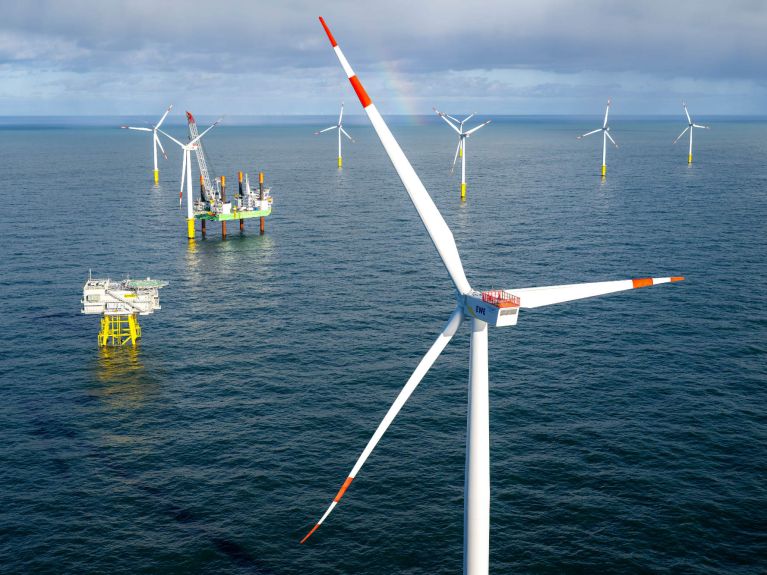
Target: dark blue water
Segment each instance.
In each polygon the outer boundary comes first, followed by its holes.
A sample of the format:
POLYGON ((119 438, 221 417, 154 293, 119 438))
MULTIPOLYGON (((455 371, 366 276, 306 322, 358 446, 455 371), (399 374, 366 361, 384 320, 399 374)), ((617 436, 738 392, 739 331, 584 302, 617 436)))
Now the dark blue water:
MULTIPOLYGON (((383 150, 366 124, 347 128, 358 141, 345 147, 345 168, 336 170, 335 137, 311 135, 320 125, 221 126, 205 137, 214 168, 234 181, 236 170, 264 170, 276 201, 263 238, 251 223, 222 242, 216 225, 206 240, 188 244, 177 200, 180 157, 174 148, 161 167, 161 188, 152 189, 149 139, 112 128, 17 128, 0 131, 2 187, 0 473, 0 570, 4 573, 108 573, 447 574, 461 571, 468 328, 462 329, 413 396, 332 516, 305 546, 297 543, 328 505, 392 400, 453 309, 450 282, 383 150), (138 350, 100 351, 95 344, 99 318, 79 315, 79 298, 89 267, 95 276, 163 278, 162 311, 142 320, 144 337, 138 350)), ((438 120, 393 129, 456 236, 469 280, 479 289, 685 274, 688 281, 538 310, 524 310, 517 327, 493 330, 490 337, 492 495, 491 568, 494 573, 763 573, 767 554, 767 310, 767 123, 717 120, 709 132, 696 132, 695 164, 687 167, 685 145, 670 146, 683 125, 679 119, 644 121, 613 119, 613 133, 621 148, 608 150, 608 179, 599 182, 600 140, 575 140, 597 120, 510 120, 489 125, 468 142, 468 203, 458 202, 458 179, 448 172, 456 141, 438 120)))

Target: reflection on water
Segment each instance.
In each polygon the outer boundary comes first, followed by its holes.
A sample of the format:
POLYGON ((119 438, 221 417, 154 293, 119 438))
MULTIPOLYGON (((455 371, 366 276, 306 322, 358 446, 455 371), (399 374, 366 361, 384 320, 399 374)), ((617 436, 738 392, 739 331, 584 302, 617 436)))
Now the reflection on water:
POLYGON ((206 272, 216 268, 245 265, 245 260, 247 256, 247 265, 253 265, 252 258, 256 258, 259 263, 267 264, 271 262, 274 256, 276 247, 275 240, 267 234, 262 236, 256 231, 231 233, 224 241, 221 237, 209 236, 198 243, 194 240, 189 240, 186 252, 187 271, 201 272, 201 265, 206 272))
POLYGON ((99 347, 99 356, 95 364, 95 373, 96 379, 101 385, 95 390, 96 394, 112 403, 117 407, 135 407, 144 403, 147 396, 155 392, 157 385, 155 379, 148 374, 140 357, 141 350, 137 347, 123 346, 125 347, 99 347))

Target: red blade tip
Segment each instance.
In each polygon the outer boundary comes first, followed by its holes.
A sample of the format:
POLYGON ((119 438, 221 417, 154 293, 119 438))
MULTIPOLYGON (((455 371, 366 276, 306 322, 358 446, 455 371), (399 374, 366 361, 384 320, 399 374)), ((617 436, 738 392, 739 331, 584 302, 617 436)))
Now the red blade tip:
POLYGON ((320 524, 318 522, 310 531, 300 542, 300 544, 304 544, 305 541, 319 528, 320 524))
POLYGON ((332 46, 332 47, 336 47, 337 43, 334 38, 332 34, 323 17, 320 16, 319 19, 327 35, 332 46))

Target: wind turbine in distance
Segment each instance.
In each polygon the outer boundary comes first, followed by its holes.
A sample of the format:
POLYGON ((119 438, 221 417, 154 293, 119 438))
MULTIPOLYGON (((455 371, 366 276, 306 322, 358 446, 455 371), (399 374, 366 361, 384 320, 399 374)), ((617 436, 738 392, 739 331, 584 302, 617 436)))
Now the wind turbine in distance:
POLYGON ((399 145, 346 59, 324 20, 320 16, 320 21, 343 68, 439 254, 455 288, 456 306, 442 331, 420 362, 386 414, 324 514, 303 539, 302 544, 316 531, 334 509, 397 414, 466 318, 471 324, 465 491, 464 502, 464 575, 487 575, 489 558, 490 480, 488 372, 488 325, 501 326, 516 325, 521 308, 533 308, 625 290, 683 280, 681 277, 652 278, 480 292, 473 290, 466 277, 452 233, 399 145))
POLYGON ((157 133, 160 127, 173 107, 173 105, 170 105, 156 125, 152 128, 127 126, 121 126, 122 129, 126 129, 138 131, 153 132, 153 157, 154 169, 153 174, 154 180, 154 184, 158 186, 159 180, 159 174, 157 156, 157 148, 159 147, 165 159, 167 160, 167 156, 163 148, 157 133))
POLYGON ((194 221, 193 198, 192 176, 191 165, 191 151, 196 150, 197 144, 201 138, 217 125, 221 121, 219 119, 195 138, 185 144, 159 129, 157 130, 181 147, 183 151, 182 169, 180 194, 179 199, 183 193, 184 184, 186 179, 187 197, 187 223, 188 239, 194 240, 194 221))
POLYGON ((325 129, 315 132, 315 135, 328 131, 333 130, 338 130, 338 168, 342 168, 342 145, 341 134, 345 135, 351 142, 354 142, 353 138, 343 129, 342 122, 343 115, 344 109, 344 105, 342 101, 341 108, 338 123, 325 129))
POLYGON ((603 146, 602 163, 601 174, 603 178, 606 176, 606 143, 608 138, 615 146, 617 148, 619 147, 610 134, 610 129, 608 126, 608 116, 611 103, 611 99, 608 99, 604 119, 603 126, 595 130, 589 132, 577 137, 578 140, 601 131, 603 134, 603 146))
POLYGON ((693 128, 707 129, 711 129, 707 126, 699 125, 693 123, 690 116, 685 102, 683 102, 683 107, 688 121, 688 125, 678 137, 674 140, 673 145, 689 130, 689 145, 688 160, 688 164, 691 164, 693 160, 692 150, 693 132, 693 128))
POLYGON ((489 120, 468 131, 463 130, 463 124, 475 115, 474 112, 461 121, 445 113, 433 108, 436 113, 452 128, 459 134, 459 137, 453 164, 451 169, 451 173, 453 172, 459 155, 462 160, 461 183, 461 200, 465 202, 466 192, 465 164, 466 160, 466 139, 472 134, 491 122, 489 120))

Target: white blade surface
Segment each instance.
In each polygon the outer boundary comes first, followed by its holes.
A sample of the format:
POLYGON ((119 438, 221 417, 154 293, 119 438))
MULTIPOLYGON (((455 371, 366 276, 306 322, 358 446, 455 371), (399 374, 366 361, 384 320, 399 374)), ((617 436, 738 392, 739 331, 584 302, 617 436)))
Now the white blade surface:
POLYGON ((608 116, 611 102, 608 98, 606 110, 604 118, 603 128, 606 128, 607 126, 608 116))
POLYGON ((149 128, 141 127, 121 126, 122 129, 126 129, 139 131, 143 131, 152 132, 153 130, 149 128))
POLYGON ((338 128, 337 124, 336 126, 332 126, 314 133, 316 134, 315 135, 326 132, 326 131, 333 130, 338 128))
POLYGON ((618 145, 617 144, 610 134, 610 132, 609 131, 605 131, 605 133, 607 137, 615 146, 617 149, 618 145))
POLYGON ((695 128, 710 129, 708 126, 699 125, 695 124, 693 124, 694 129, 695 128))
POLYGON ((445 116, 456 123, 456 124, 460 124, 461 122, 457 119, 449 115, 439 111, 436 107, 433 107, 433 110, 439 115, 443 115, 445 116))
POLYGON ((690 128, 691 127, 687 126, 674 141, 673 144, 677 143, 677 142, 690 128))
POLYGON ((301 541, 302 544, 315 532, 333 510, 384 434, 413 392, 449 342, 460 326, 463 318, 463 310, 458 306, 449 319, 442 332, 422 359, 402 389, 382 420, 360 456, 357 460, 352 470, 328 508, 317 523, 301 541))
POLYGON ((602 129, 601 128, 586 133, 580 136, 577 136, 577 139, 581 139, 588 136, 602 131, 602 129))
POLYGON ((449 120, 447 114, 437 111, 437 114, 453 129, 458 133, 461 134, 461 130, 449 120))
POLYGON ((477 131, 491 122, 491 120, 489 120, 465 133, 468 136, 477 131))
POLYGON ((338 123, 338 126, 341 126, 342 122, 343 115, 344 111, 344 104, 342 101, 340 112, 338 123))
POLYGON ((689 124, 692 124, 692 120, 691 119, 687 108, 686 103, 683 103, 683 107, 689 124))
POLYGON ((678 277, 647 278, 600 282, 515 289, 503 290, 508 293, 520 297, 520 308, 535 308, 622 291, 683 280, 685 278, 677 276, 678 277))
POLYGON ((453 235, 433 201, 399 145, 338 46, 324 20, 320 17, 321 22, 339 60, 392 163, 407 191, 455 286, 460 293, 465 294, 471 291, 471 287, 465 275, 453 235))
POLYGON ((179 198, 179 205, 182 205, 182 200, 185 181, 186 173, 187 153, 184 151, 182 154, 183 158, 182 162, 181 183, 179 198))
POLYGON ((341 127, 338 129, 340 129, 341 133, 345 135, 350 141, 354 142, 353 138, 341 127))
POLYGON ((165 112, 159 121, 155 126, 155 129, 159 128, 162 124, 173 107, 172 103, 166 110, 165 112))
POLYGON ((159 128, 157 131, 161 133, 172 141, 179 145, 182 149, 187 145, 183 143, 168 134, 159 128))
POLYGON ((168 158, 160 139, 155 132, 154 136, 156 144, 158 145, 162 153, 165 160, 169 159, 168 158))
POLYGON ((459 138, 453 163, 451 169, 451 173, 453 173, 461 147, 462 140, 459 138))
POLYGON ((461 124, 465 123, 469 120, 476 115, 476 113, 472 113, 461 122, 460 122, 461 124))
POLYGON ((194 139, 189 142, 188 145, 190 146, 194 144, 198 141, 206 134, 212 129, 218 125, 221 120, 220 118, 200 134, 194 139))

